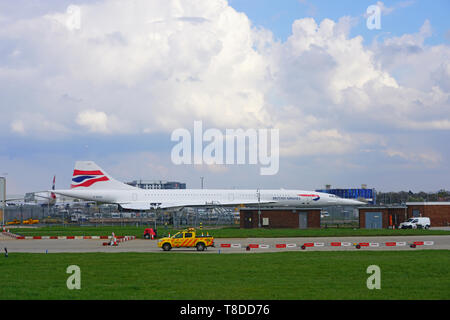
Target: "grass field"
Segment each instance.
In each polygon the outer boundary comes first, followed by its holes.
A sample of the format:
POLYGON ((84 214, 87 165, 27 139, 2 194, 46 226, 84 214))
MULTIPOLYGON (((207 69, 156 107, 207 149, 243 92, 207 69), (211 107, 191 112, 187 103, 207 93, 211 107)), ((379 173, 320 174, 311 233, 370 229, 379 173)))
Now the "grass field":
MULTIPOLYGON (((438 230, 402 230, 380 229, 379 230, 369 229, 338 228, 316 229, 241 229, 236 227, 223 227, 225 228, 209 229, 205 228, 204 232, 208 231, 212 235, 216 238, 247 238, 270 237, 314 237, 357 236, 383 236, 434 235, 450 235, 450 231, 438 230)), ((59 226, 52 227, 30 228, 12 228, 10 232, 27 236, 62 236, 73 235, 77 236, 90 235, 110 235, 113 231, 117 235, 134 235, 142 239, 145 227, 127 226, 107 226, 89 227, 69 226, 65 227, 59 226)), ((160 227, 158 230, 158 237, 169 234, 177 233, 176 229, 160 227)))
POLYGON ((7 258, 0 256, 0 299, 153 299, 162 300, 173 299, 202 300, 223 299, 227 300, 266 299, 272 300, 309 299, 450 299, 450 251, 426 250, 410 252, 299 252, 234 254, 158 253, 100 253, 38 254, 12 253, 7 258), (367 290, 366 282, 369 275, 366 271, 369 265, 378 265, 381 269, 381 290, 367 290), (70 275, 65 270, 70 265, 78 265, 81 270, 81 290, 68 290, 65 283, 70 275))

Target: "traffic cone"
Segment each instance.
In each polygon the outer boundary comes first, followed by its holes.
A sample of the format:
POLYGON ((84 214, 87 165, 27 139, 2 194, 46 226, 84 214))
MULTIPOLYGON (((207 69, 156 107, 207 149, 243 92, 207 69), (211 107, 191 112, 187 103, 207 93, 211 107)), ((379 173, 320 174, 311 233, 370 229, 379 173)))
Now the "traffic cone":
POLYGON ((111 245, 117 246, 117 240, 115 236, 114 232, 112 232, 111 245))

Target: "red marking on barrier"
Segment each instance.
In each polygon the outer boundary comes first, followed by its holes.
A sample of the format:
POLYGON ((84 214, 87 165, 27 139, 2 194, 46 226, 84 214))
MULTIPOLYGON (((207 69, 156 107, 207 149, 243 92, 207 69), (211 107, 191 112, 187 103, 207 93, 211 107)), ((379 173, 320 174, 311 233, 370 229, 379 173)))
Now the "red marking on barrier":
POLYGON ((259 244, 249 244, 249 247, 252 248, 259 248, 259 244))
POLYGON ((331 246, 341 246, 341 242, 333 242, 332 241, 331 246))
POLYGON ((369 243, 359 243, 360 246, 369 246, 369 243))
POLYGON ((33 236, 33 239, 42 239, 42 237, 40 236, 33 236))
POLYGON ((231 246, 231 244, 221 244, 221 247, 228 248, 232 247, 231 246))
POLYGON ((417 241, 413 243, 416 245, 424 245, 424 242, 422 241, 417 241))
POLYGON ((307 247, 314 247, 314 243, 304 243, 304 246, 307 247))
POLYGON ((83 239, 90 239, 93 237, 89 236, 84 236, 83 239))
POLYGON ((23 236, 18 236, 17 239, 25 239, 25 237, 23 236))
POLYGON ((75 239, 75 236, 67 236, 66 239, 75 239))
POLYGON ((286 248, 286 244, 276 244, 276 248, 286 248))
POLYGON ((58 239, 58 237, 56 236, 50 236, 50 239, 58 239))
POLYGON ((108 239, 108 236, 100 236, 100 239, 108 239))
POLYGON ((396 246, 396 242, 386 242, 385 245, 388 246, 396 246))

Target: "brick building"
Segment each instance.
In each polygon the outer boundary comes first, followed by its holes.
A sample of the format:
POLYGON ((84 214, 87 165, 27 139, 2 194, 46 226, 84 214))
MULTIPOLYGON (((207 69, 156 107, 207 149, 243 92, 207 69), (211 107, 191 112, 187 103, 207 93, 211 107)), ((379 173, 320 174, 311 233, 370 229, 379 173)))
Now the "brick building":
POLYGON ((444 226, 450 226, 450 202, 406 202, 408 218, 415 217, 429 217, 431 222, 431 227, 444 226))
POLYGON ((388 227, 396 226, 410 218, 415 217, 429 217, 431 222, 431 227, 435 227, 450 226, 450 202, 409 202, 405 205, 395 206, 375 206, 359 207, 359 224, 360 228, 373 229, 390 228, 388 227))
MULTIPOLYGON (((302 229, 311 228, 320 228, 320 220, 321 208, 260 208, 261 213, 260 222, 262 227, 267 228, 298 228, 302 229)), ((240 208, 240 228, 258 228, 258 217, 259 219, 258 208, 240 208)))
POLYGON ((394 226, 398 226, 402 222, 407 220, 407 206, 374 206, 372 207, 363 207, 359 208, 359 227, 367 229, 375 229, 388 228, 394 226))

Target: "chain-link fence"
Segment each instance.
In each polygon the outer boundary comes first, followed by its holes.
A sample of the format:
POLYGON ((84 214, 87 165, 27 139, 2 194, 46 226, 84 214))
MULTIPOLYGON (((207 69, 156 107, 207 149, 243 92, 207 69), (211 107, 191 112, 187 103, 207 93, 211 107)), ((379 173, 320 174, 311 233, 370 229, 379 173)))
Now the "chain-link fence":
POLYGON ((106 206, 67 206, 61 207, 30 205, 22 205, 20 206, 10 206, 6 207, 4 220, 7 225, 74 225, 104 226, 113 225, 154 226, 155 224, 162 225, 173 225, 176 229, 187 226, 230 225, 239 224, 238 217, 233 208, 225 208, 218 206, 202 208, 184 208, 180 210, 174 210, 168 211, 160 209, 152 211, 139 211, 133 212, 123 211, 119 211, 117 206, 112 205, 106 206))
POLYGON ((173 224, 175 228, 178 228, 186 226, 190 226, 197 227, 201 225, 212 225, 216 226, 221 225, 239 225, 239 212, 236 212, 233 208, 217 206, 209 206, 211 207, 195 208, 185 208, 173 213, 173 224))
MULTIPOLYGON (((239 225, 239 212, 231 207, 213 206, 209 206, 198 208, 185 208, 178 210, 170 210, 170 211, 159 209, 152 211, 138 212, 129 212, 119 211, 116 205, 100 206, 70 206, 60 207, 29 205, 23 205, 21 206, 7 206, 5 212, 4 222, 10 225, 22 225, 31 224, 29 220, 36 220, 31 223, 38 225, 55 225, 118 226, 140 226, 169 225, 175 228, 181 228, 189 226, 195 227, 204 226, 235 226, 239 225)), ((333 207, 324 208, 321 213, 321 227, 325 228, 334 227, 358 227, 359 223, 358 210, 352 207, 335 206, 333 207)))
POLYGON ((349 227, 359 227, 359 216, 358 211, 355 207, 339 206, 328 207, 323 209, 321 213, 321 227, 325 228, 332 227, 342 228, 349 227))

